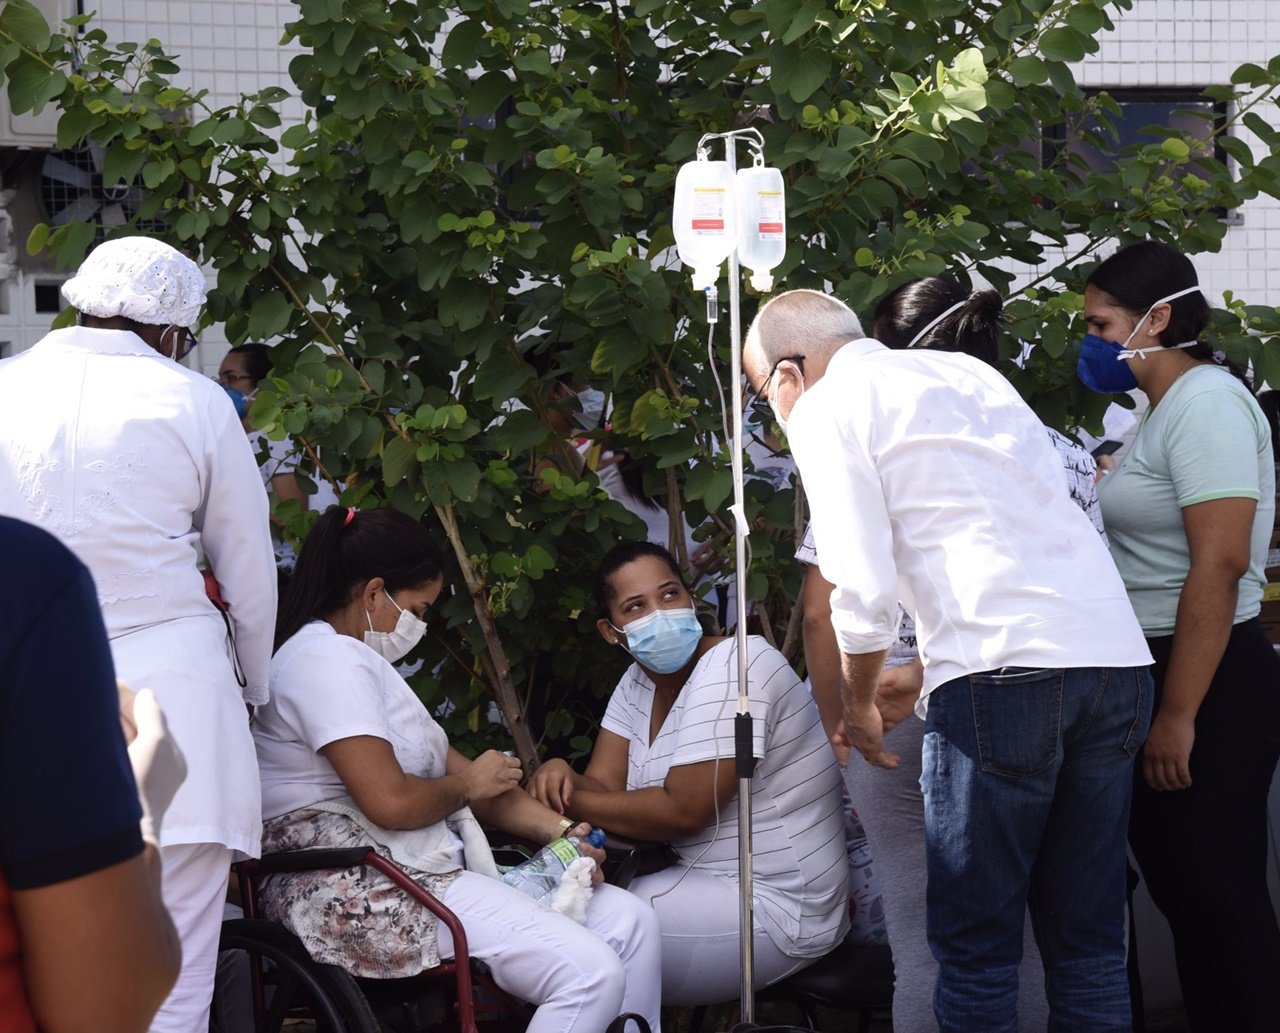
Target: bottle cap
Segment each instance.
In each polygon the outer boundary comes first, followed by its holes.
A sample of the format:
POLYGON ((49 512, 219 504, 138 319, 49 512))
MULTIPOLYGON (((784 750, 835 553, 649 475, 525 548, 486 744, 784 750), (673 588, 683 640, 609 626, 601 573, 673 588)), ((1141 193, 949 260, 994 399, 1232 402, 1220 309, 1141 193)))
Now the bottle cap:
POLYGON ((603 848, 606 840, 606 834, 603 829, 597 828, 593 828, 586 838, 588 843, 597 848, 603 848))

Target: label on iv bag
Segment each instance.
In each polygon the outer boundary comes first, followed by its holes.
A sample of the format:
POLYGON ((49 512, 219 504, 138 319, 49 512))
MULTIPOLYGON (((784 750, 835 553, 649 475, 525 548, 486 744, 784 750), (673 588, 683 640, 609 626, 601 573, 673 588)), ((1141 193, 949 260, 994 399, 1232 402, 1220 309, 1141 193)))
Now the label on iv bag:
POLYGON ((725 211, 727 191, 721 187, 695 188, 692 192, 691 227, 696 235, 719 235, 725 232, 725 211))
POLYGON ((758 215, 757 232, 758 240, 782 240, 784 232, 784 203, 782 191, 766 191, 762 190, 757 192, 758 215))

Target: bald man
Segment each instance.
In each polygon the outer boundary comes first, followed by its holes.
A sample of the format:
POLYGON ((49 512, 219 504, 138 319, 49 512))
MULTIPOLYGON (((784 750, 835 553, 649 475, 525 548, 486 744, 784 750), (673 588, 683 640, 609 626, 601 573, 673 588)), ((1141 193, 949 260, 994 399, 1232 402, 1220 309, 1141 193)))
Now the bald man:
POLYGON ((915 619, 925 678, 915 712, 926 721, 923 766, 929 942, 939 966, 933 1006, 942 1033, 1015 1033, 1024 910, 1031 907, 1045 966, 1052 1029, 1113 1033, 1130 1030, 1130 1012, 1124 961, 1125 855, 1133 760, 1147 732, 1151 708, 1150 655, 1108 551, 1090 522, 1064 491, 1061 466, 1040 422, 1001 374, 966 354, 892 350, 864 336, 858 318, 841 301, 816 291, 791 291, 766 303, 746 336, 744 370, 786 434, 807 490, 821 571, 832 584, 832 623, 841 649, 843 717, 834 740, 886 768, 899 762, 885 750, 876 687, 897 629, 899 599, 915 619))

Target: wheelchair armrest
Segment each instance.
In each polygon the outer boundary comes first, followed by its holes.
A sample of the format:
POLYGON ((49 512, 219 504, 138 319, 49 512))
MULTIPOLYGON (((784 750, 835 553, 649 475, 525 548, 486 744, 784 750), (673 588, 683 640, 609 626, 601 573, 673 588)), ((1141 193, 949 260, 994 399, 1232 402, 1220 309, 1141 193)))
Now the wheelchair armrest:
POLYGON ((268 854, 256 860, 242 863, 251 867, 253 874, 262 875, 331 869, 340 870, 365 864, 369 854, 375 852, 372 846, 355 847, 288 851, 268 854))

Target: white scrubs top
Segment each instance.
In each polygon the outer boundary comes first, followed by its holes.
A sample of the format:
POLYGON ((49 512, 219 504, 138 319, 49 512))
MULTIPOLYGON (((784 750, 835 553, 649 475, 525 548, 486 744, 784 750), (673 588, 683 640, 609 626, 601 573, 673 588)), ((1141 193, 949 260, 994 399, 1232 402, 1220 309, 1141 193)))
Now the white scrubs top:
MULTIPOLYGON (((157 353, 132 332, 75 327, 51 332, 27 352, 0 363, 0 405, 5 431, 0 437, 0 513, 36 524, 60 538, 91 569, 99 595, 119 677, 133 687, 155 691, 188 764, 188 776, 166 815, 161 844, 216 843, 256 856, 260 842, 260 799, 255 758, 244 703, 265 703, 275 615, 276 579, 265 498, 254 457, 230 399, 219 385, 157 353), (196 560, 201 546, 231 608, 238 656, 248 684, 237 686, 223 621, 207 598, 196 560)), ((67 628, 67 647, 75 648, 76 628, 67 628)))

